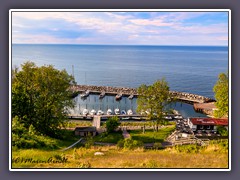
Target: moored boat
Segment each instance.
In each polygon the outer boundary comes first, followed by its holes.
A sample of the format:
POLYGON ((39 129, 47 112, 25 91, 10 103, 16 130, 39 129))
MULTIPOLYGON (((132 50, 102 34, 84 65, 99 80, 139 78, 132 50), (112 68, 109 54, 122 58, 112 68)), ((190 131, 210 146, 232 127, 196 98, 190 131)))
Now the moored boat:
POLYGON ((127 112, 128 115, 133 115, 133 112, 130 108, 127 112))
POLYGON ((105 113, 101 110, 98 110, 97 115, 103 115, 105 113))
POLYGON ((117 94, 115 97, 116 100, 121 100, 122 96, 122 94, 117 94))
POLYGON ((80 95, 81 98, 85 98, 85 97, 89 96, 90 92, 88 89, 87 91, 86 91, 80 95))
POLYGON ((126 115, 127 114, 125 110, 121 110, 121 113, 122 115, 126 115))
POLYGON ((89 112, 87 109, 84 109, 82 113, 82 114, 86 116, 89 112))
POLYGON ((112 110, 110 109, 107 110, 107 115, 111 115, 112 114, 112 110))
POLYGON ((127 98, 132 99, 134 98, 134 95, 132 94, 127 98))
POLYGON ((116 115, 119 115, 120 113, 119 107, 118 109, 117 107, 114 111, 116 115))
POLYGON ((99 96, 100 99, 102 99, 105 95, 106 94, 105 91, 102 91, 100 95, 99 96))
POLYGON ((92 109, 90 112, 90 115, 95 115, 96 114, 96 110, 92 109))

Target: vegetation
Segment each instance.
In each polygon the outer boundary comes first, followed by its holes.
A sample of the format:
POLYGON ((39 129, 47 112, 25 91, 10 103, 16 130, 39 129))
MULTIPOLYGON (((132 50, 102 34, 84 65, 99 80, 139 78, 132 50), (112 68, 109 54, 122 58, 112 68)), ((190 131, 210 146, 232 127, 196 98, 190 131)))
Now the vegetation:
POLYGON ((122 132, 123 131, 117 131, 115 132, 116 131, 108 133, 106 132, 102 133, 99 135, 94 137, 94 141, 97 142, 112 143, 117 143, 118 141, 123 139, 122 132))
MULTIPOLYGON (((137 122, 121 122, 120 126, 136 126, 134 127, 138 126, 142 126, 143 128, 143 126, 147 127, 147 126, 151 127, 155 125, 155 121, 145 121, 139 122, 135 121, 137 122)), ((173 120, 172 122, 168 121, 165 125, 175 125, 175 123, 173 120)))
POLYGON ((160 129, 159 130, 154 132, 151 130, 145 130, 145 134, 144 132, 143 134, 141 130, 133 130, 129 131, 129 133, 131 136, 133 140, 138 140, 143 142, 144 143, 162 142, 163 142, 166 137, 175 129, 175 126, 171 126, 169 127, 164 127, 160 129))
POLYGON ((215 94, 216 103, 215 104, 217 108, 218 109, 214 111, 214 116, 217 117, 227 117, 228 115, 228 105, 229 101, 228 92, 228 84, 229 79, 228 74, 222 73, 218 75, 218 80, 215 85, 213 89, 213 90, 215 94))
POLYGON ((137 107, 138 105, 137 111, 142 114, 146 114, 149 120, 156 120, 157 129, 158 131, 158 125, 160 124, 164 124, 166 120, 163 117, 166 106, 171 102, 171 98, 170 96, 168 83, 164 79, 156 81, 153 85, 148 86, 144 84, 139 87, 137 91, 139 95, 137 101, 137 107))
POLYGON ((23 123, 24 127, 28 129, 31 125, 39 132, 46 135, 53 137, 57 137, 61 136, 60 132, 58 127, 63 125, 64 120, 67 113, 68 113, 67 108, 74 105, 71 97, 72 93, 69 89, 69 86, 74 83, 73 77, 67 74, 65 70, 60 71, 56 69, 51 65, 38 67, 32 62, 26 62, 21 66, 21 70, 15 69, 12 72, 12 117, 18 116, 20 122, 23 123))
POLYGON ((119 141, 118 140, 117 146, 118 148, 122 148, 131 150, 132 148, 132 150, 138 148, 143 148, 143 143, 142 141, 134 140, 131 138, 125 138, 127 139, 123 139, 119 141))
POLYGON ((31 125, 28 129, 24 126, 23 122, 22 124, 17 117, 14 117, 12 123, 12 145, 13 149, 28 149, 33 148, 50 150, 59 149, 69 145, 73 143, 79 139, 73 135, 75 134, 71 131, 65 130, 61 130, 61 132, 63 139, 68 139, 66 140, 61 140, 49 137, 45 135, 43 135, 36 131, 34 127, 31 125))
POLYGON ((221 126, 218 126, 217 128, 217 132, 222 136, 228 136, 228 131, 225 127, 221 126))
POLYGON ((13 151, 12 167, 15 168, 228 168, 228 151, 227 147, 228 141, 214 141, 205 147, 198 146, 196 151, 195 145, 183 146, 187 150, 182 150, 175 148, 170 148, 159 150, 146 150, 141 148, 129 149, 125 148, 121 149, 116 146, 93 146, 90 148, 81 147, 68 150, 63 152, 59 151, 39 150, 40 149, 17 150, 13 151), (31 159, 36 160, 46 161, 42 163, 35 163, 27 161, 22 163, 21 160, 31 159), (94 152, 103 152, 105 155, 95 157, 94 152), (59 163, 46 162, 51 158, 59 163), (191 150, 189 154, 189 149, 194 149, 191 150))
POLYGON ((92 122, 90 121, 76 120, 67 120, 64 122, 64 126, 63 127, 71 128, 80 127, 88 126, 92 126, 92 122))
POLYGON ((119 120, 120 119, 116 116, 112 117, 107 119, 109 120, 106 121, 106 125, 107 133, 109 133, 114 132, 119 125, 120 125, 119 120))

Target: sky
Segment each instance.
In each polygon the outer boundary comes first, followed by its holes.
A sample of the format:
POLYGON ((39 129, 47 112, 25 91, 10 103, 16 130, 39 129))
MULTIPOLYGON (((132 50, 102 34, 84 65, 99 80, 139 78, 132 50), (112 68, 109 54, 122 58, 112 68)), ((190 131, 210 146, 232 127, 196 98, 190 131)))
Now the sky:
POLYGON ((228 46, 228 12, 157 12, 130 12, 126 11, 122 12, 16 12, 12 12, 12 43, 17 44, 92 44, 115 45, 207 45, 228 46))

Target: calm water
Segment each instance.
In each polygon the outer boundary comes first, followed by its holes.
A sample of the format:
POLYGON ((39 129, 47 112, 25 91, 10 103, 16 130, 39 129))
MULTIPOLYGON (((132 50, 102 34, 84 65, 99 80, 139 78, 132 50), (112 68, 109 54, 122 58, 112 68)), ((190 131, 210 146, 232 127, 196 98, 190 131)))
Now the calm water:
MULTIPOLYGON (((136 104, 137 99, 133 98, 132 100, 128 99, 128 97, 122 97, 121 101, 117 101, 115 100, 115 96, 106 96, 102 99, 99 99, 99 95, 94 95, 92 94, 85 99, 83 99, 79 96, 75 98, 76 105, 74 109, 71 110, 71 113, 77 115, 75 114, 80 114, 84 109, 88 109, 90 113, 91 109, 95 109, 96 111, 100 110, 104 111, 105 114, 109 108, 110 109, 114 112, 114 109, 118 108, 121 110, 125 110, 127 113, 127 110, 132 109, 134 114, 136 113, 137 103, 136 104)), ((178 102, 170 105, 169 108, 172 109, 179 111, 183 117, 187 118, 188 117, 206 117, 206 115, 199 113, 195 112, 192 105, 186 103, 178 102)))
MULTIPOLYGON (((37 65, 52 64, 58 69, 66 69, 69 74, 74 74, 76 80, 78 84, 100 85, 113 86, 136 87, 142 84, 150 84, 163 77, 168 81, 171 90, 193 93, 213 98, 214 96, 212 89, 217 80, 218 74, 222 72, 227 72, 228 68, 228 47, 189 46, 117 46, 95 45, 12 45, 12 66, 18 66, 28 60, 34 61, 37 65)), ((80 109, 87 105, 87 109, 112 108, 118 107, 126 110, 136 106, 135 100, 131 102, 127 99, 120 102, 115 102, 113 97, 104 98, 102 102, 98 102, 98 98, 93 95, 84 101, 78 100, 77 104, 80 105, 80 109)), ((190 112, 189 105, 183 104, 176 107, 190 112)))

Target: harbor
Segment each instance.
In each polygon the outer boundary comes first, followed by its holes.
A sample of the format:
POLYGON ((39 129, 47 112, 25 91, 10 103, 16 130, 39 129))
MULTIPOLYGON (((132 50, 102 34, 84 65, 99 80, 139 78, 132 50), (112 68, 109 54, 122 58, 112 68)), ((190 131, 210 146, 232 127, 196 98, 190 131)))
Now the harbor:
MULTIPOLYGON (((120 97, 125 96, 130 98, 128 99, 131 99, 138 96, 137 90, 136 88, 122 87, 101 86, 86 85, 72 85, 70 89, 75 93, 86 94, 86 92, 89 94, 100 94, 116 96, 117 99, 120 99, 120 97)), ((186 102, 187 103, 191 104, 196 103, 200 103, 215 102, 215 100, 211 98, 199 95, 183 92, 174 91, 170 91, 171 96, 177 100, 186 102)))
MULTIPOLYGON (((75 108, 70 111, 68 115, 68 119, 81 119, 92 120, 94 116, 101 116, 102 120, 106 119, 111 116, 116 115, 120 117, 120 119, 131 119, 136 120, 145 119, 146 112, 139 114, 137 111, 137 100, 138 94, 136 88, 122 87, 101 86, 83 85, 72 85, 71 89, 75 95, 74 99, 76 104, 75 108)), ((170 105, 169 109, 177 109, 185 118, 195 116, 200 117, 208 115, 210 111, 199 111, 199 108, 196 109, 197 106, 203 104, 212 104, 216 101, 210 98, 194 94, 174 91, 169 91, 172 96, 173 103, 170 105)), ((172 116, 168 116, 169 120, 171 120, 172 116)))

